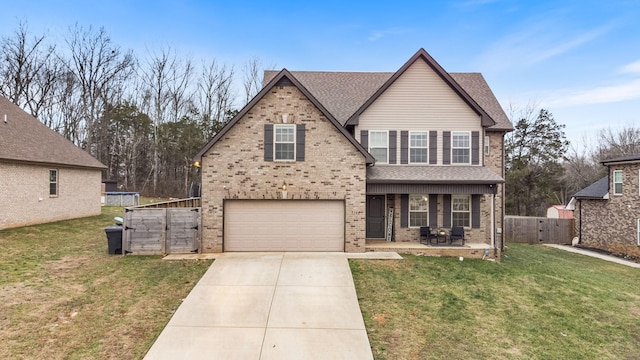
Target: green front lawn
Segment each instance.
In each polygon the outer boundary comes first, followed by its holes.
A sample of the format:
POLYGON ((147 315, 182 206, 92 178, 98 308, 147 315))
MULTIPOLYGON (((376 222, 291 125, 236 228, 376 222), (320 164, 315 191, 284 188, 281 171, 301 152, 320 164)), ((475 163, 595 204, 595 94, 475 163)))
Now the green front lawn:
POLYGON ((404 260, 350 260, 360 304, 375 359, 640 359, 640 270, 541 246, 510 244, 501 263, 466 259, 405 256, 404 260))
POLYGON ((120 256, 107 254, 107 242, 103 227, 112 224, 114 215, 122 216, 122 208, 104 207, 100 216, 0 231, 0 340, 0 359, 141 359, 181 302, 210 265, 212 261, 164 261, 158 256, 120 256))

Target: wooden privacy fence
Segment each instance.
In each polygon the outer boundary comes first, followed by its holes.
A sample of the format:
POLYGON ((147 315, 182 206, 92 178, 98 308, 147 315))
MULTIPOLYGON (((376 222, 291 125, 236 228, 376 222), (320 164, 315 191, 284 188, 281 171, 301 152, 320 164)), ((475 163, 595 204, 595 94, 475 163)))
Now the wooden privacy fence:
POLYGON ((126 208, 123 226, 123 249, 128 253, 142 255, 158 255, 176 253, 198 253, 200 233, 201 211, 199 198, 193 198, 126 208))
POLYGON ((541 243, 554 244, 570 244, 575 235, 574 224, 574 219, 560 219, 540 217, 506 216, 504 229, 505 231, 505 241, 509 242, 535 244, 541 243))

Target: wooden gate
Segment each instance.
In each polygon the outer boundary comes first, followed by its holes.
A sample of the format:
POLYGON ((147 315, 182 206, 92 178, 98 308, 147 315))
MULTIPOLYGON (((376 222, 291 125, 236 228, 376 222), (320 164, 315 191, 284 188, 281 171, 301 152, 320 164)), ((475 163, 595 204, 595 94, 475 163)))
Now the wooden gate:
POLYGON ((505 216, 505 241, 510 242, 534 244, 542 243, 553 244, 570 244, 575 235, 573 219, 560 219, 540 217, 505 216))
POLYGON ((145 206, 126 208, 124 217, 123 246, 125 253, 143 255, 158 255, 174 253, 193 253, 198 252, 199 245, 200 207, 173 207, 169 206, 160 208, 157 203, 145 206))

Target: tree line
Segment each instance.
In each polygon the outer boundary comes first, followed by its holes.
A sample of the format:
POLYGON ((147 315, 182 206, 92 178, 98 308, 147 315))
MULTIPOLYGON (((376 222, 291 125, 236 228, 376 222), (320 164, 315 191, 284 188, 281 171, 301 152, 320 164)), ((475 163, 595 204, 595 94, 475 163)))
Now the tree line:
POLYGON ((565 125, 558 124, 550 111, 538 108, 532 104, 520 108, 509 108, 509 116, 514 126, 514 131, 507 134, 505 138, 505 149, 506 213, 510 215, 533 216, 546 216, 546 209, 552 205, 566 205, 574 194, 598 180, 607 174, 607 168, 601 165, 601 161, 618 157, 640 154, 640 129, 630 126, 615 129, 607 128, 600 130, 595 139, 583 138, 583 144, 580 148, 567 142, 564 130, 565 125))
POLYGON ((27 22, 21 22, 14 32, 0 38, 0 94, 37 118, 43 123, 88 152, 108 167, 103 178, 119 181, 121 190, 138 191, 151 196, 186 196, 197 175, 197 169, 192 166, 192 157, 225 123, 236 114, 243 101, 247 102, 260 90, 263 62, 257 57, 248 59, 240 70, 212 59, 204 59, 198 62, 179 54, 169 47, 140 56, 115 44, 104 28, 84 27, 77 24, 70 27, 63 40, 55 43, 45 34, 31 34, 27 22))

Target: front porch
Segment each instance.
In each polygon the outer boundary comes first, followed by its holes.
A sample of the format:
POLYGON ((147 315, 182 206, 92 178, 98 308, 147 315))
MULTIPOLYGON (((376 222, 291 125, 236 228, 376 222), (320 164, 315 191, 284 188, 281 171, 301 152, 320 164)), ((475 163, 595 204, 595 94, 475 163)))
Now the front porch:
POLYGON ((365 252, 396 252, 400 254, 406 254, 441 257, 458 257, 478 259, 487 258, 499 261, 500 257, 500 249, 492 250, 490 245, 482 243, 467 243, 463 246, 457 245, 427 245, 416 242, 388 242, 384 240, 372 240, 366 239, 365 252), (488 255, 484 255, 488 249, 488 255))

